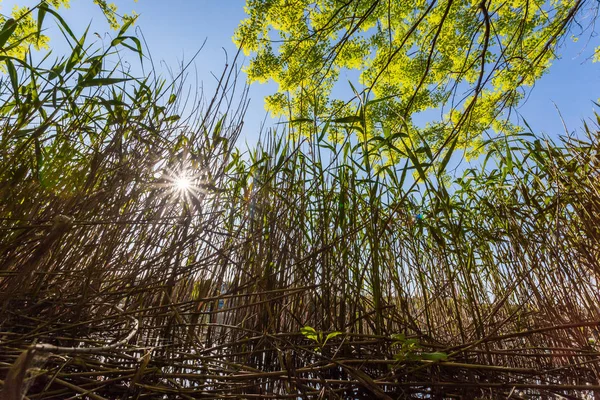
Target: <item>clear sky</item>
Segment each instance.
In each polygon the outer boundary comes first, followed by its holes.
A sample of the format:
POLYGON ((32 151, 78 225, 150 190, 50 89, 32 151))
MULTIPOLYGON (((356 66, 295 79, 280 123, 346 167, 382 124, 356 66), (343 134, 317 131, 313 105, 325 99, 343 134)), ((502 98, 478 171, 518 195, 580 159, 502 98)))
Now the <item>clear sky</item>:
MULTIPOLYGON (((189 60, 206 39, 206 43, 195 63, 199 78, 204 81, 206 88, 212 88, 215 80, 209 73, 219 74, 225 63, 224 48, 231 59, 237 51, 231 39, 233 32, 240 20, 245 17, 244 7, 245 0, 141 0, 135 4, 132 0, 116 1, 120 12, 129 13, 134 10, 140 14, 136 27, 141 30, 146 39, 152 56, 156 63, 162 60, 164 66, 176 69, 182 60, 189 60)), ((527 101, 519 111, 537 133, 545 133, 552 136, 563 133, 562 123, 553 103, 559 108, 570 132, 579 129, 583 118, 593 117, 594 102, 600 98, 600 63, 593 63, 589 60, 595 47, 600 45, 600 37, 594 37, 588 42, 589 33, 576 43, 567 39, 561 52, 562 58, 554 62, 550 72, 538 81, 527 101)), ((71 10, 63 10, 63 15, 76 34, 82 34, 88 24, 92 23, 90 30, 103 36, 109 29, 101 13, 92 0, 71 0, 71 10)), ((277 86, 273 83, 264 85, 252 84, 250 92, 251 102, 247 116, 242 141, 247 141, 249 145, 255 142, 260 127, 266 115, 263 104, 263 97, 274 92, 277 86)), ((1 11, 6 14, 14 4, 29 5, 38 3, 30 0, 4 0, 1 11)), ((51 28, 48 34, 54 41, 56 55, 61 54, 62 46, 57 42, 63 42, 60 34, 51 28)), ((267 121, 267 126, 273 122, 267 121)))

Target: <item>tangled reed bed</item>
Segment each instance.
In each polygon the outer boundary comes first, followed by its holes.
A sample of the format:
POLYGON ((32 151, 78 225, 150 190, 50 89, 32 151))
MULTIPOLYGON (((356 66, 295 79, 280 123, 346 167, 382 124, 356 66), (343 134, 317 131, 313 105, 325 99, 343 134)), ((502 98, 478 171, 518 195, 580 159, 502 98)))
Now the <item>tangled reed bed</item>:
POLYGON ((104 85, 92 93, 64 90, 48 81, 46 90, 60 91, 74 110, 52 114, 15 101, 10 85, 3 86, 4 105, 21 109, 21 114, 3 113, 0 183, 0 379, 4 399, 119 398, 521 398, 591 397, 599 393, 598 229, 600 218, 597 130, 588 129, 584 140, 568 139, 559 145, 530 136, 488 141, 488 168, 467 170, 449 190, 432 175, 428 181, 408 186, 397 183, 410 167, 408 163, 382 178, 362 164, 360 152, 325 151, 314 139, 291 140, 272 132, 245 156, 234 148, 248 100, 234 94, 236 76, 233 68, 224 72, 214 97, 207 102, 197 99, 190 119, 173 118, 183 96, 180 85, 165 95, 164 84, 137 80, 115 92, 104 85), (31 141, 22 129, 31 125, 46 129, 31 141), (121 105, 124 92, 132 94, 132 104, 121 105), (178 188, 182 175, 190 183, 178 188))

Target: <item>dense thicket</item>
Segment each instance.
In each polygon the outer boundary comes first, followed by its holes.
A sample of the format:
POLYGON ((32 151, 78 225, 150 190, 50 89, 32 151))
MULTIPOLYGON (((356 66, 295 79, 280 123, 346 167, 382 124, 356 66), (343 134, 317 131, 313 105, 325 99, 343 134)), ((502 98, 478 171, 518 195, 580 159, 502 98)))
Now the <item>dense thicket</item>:
POLYGON ((266 132, 257 148, 242 155, 235 147, 247 103, 244 90, 236 91, 236 68, 226 68, 212 98, 188 96, 181 78, 170 84, 152 76, 138 80, 108 66, 114 48, 135 42, 125 38, 126 26, 108 49, 96 54, 78 38, 71 55, 51 65, 37 65, 3 56, 7 72, 1 86, 0 189, 0 382, 4 399, 94 398, 477 398, 586 397, 600 391, 598 347, 599 202, 599 125, 585 126, 582 134, 556 143, 528 132, 487 141, 485 159, 453 177, 443 161, 427 173, 428 146, 405 146, 406 157, 381 174, 362 145, 348 139, 337 145, 317 137, 290 139, 285 132, 266 132), (189 110, 185 118, 177 110, 189 110))

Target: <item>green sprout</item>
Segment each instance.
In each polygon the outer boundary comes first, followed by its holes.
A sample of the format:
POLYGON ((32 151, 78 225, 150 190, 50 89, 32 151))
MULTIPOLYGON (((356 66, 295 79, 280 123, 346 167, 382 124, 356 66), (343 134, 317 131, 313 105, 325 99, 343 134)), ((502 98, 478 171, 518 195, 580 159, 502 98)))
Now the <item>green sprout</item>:
POLYGON ((403 334, 395 334, 390 337, 394 340, 393 345, 399 345, 401 350, 394 355, 394 359, 400 362, 409 361, 421 361, 425 360, 432 361, 448 361, 448 355, 443 352, 423 352, 422 349, 423 348, 418 339, 408 338, 403 334))
POLYGON ((300 331, 306 338, 315 342, 317 346, 315 349, 316 352, 321 352, 324 347, 329 339, 333 338, 342 334, 342 332, 338 331, 331 332, 325 335, 325 332, 321 331, 317 331, 313 328, 309 326, 306 326, 300 329, 300 331))

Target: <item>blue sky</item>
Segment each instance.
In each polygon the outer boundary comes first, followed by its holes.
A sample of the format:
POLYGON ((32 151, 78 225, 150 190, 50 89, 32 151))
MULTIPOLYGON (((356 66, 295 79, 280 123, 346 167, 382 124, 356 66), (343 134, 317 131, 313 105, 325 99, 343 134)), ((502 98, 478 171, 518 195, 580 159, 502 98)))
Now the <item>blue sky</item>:
MULTIPOLYGON (((235 27, 245 16, 244 8, 245 0, 140 0, 136 3, 132 0, 116 1, 120 12, 129 13, 134 10, 140 14, 136 27, 144 35, 155 63, 162 61, 162 70, 166 71, 166 66, 176 70, 182 60, 188 61, 207 40, 195 63, 199 77, 208 91, 216 81, 211 75, 212 71, 216 76, 222 71, 225 61, 225 48, 231 60, 237 51, 231 39, 235 27)), ((527 101, 518 110, 536 132, 555 136, 564 132, 560 118, 553 104, 558 107, 570 131, 580 129, 582 119, 593 117, 594 102, 600 98, 600 63, 593 63, 589 60, 594 48, 600 44, 598 36, 587 42, 589 33, 576 43, 566 39, 561 59, 555 61, 550 71, 536 83, 527 101)), ((101 13, 92 0, 72 0, 71 9, 61 12, 76 34, 81 34, 91 21, 91 32, 98 32, 101 36, 110 31, 101 13)), ((250 89, 251 100, 241 144, 246 140, 250 146, 255 142, 261 125, 265 118, 263 97, 274 92, 277 85, 272 84, 253 84, 250 89)), ((51 28, 47 34, 52 38, 56 56, 65 50, 60 33, 51 28)), ((2 4, 2 13, 8 13, 15 1, 5 0, 2 4)), ((16 0, 19 5, 34 5, 36 1, 16 0)), ((352 94, 348 90, 348 99, 352 94)))

